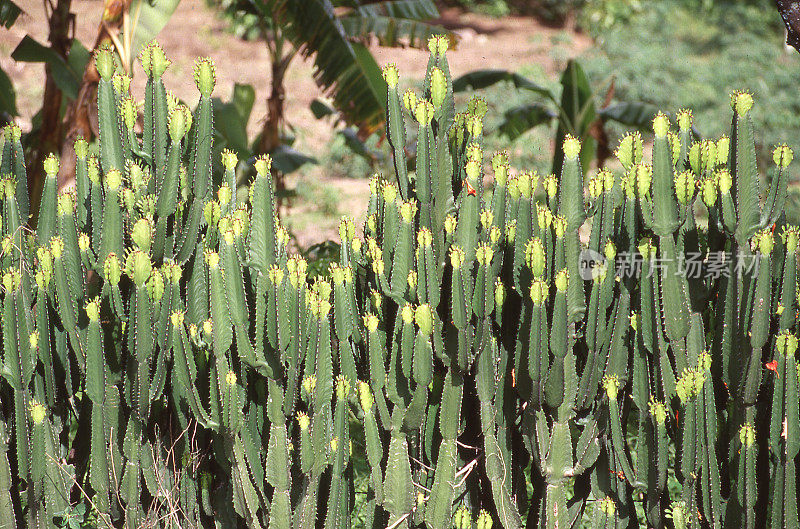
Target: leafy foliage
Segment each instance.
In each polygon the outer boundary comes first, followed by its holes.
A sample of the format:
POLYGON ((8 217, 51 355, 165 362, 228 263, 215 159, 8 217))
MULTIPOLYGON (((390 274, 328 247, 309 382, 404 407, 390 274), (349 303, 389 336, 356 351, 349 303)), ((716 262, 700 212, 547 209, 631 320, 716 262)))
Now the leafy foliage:
MULTIPOLYGON (((484 89, 502 82, 510 82, 515 88, 535 94, 545 100, 509 107, 504 113, 504 118, 497 128, 498 132, 512 141, 536 127, 556 122, 555 143, 556 147, 552 168, 554 174, 558 172, 563 162, 562 144, 567 134, 579 138, 582 142, 581 159, 585 173, 598 154, 597 138, 590 134, 602 130, 606 122, 614 122, 639 129, 647 127, 655 115, 658 107, 641 102, 617 102, 601 108, 596 102, 595 94, 584 71, 577 61, 570 60, 561 76, 560 97, 557 92, 542 86, 519 74, 502 70, 479 70, 467 73, 453 81, 453 92, 460 92, 470 89, 484 89)), ((601 139, 607 142, 603 132, 601 139)), ((598 161, 602 165, 603 157, 598 161)))
POLYGON ((698 133, 711 137, 723 134, 730 125, 727 105, 721 96, 738 87, 743 79, 753 80, 751 90, 758 103, 754 109, 753 118, 759 133, 756 139, 760 159, 768 159, 772 145, 791 140, 800 134, 800 112, 795 88, 800 80, 800 60, 796 53, 786 53, 783 45, 784 35, 779 17, 770 2, 724 4, 709 10, 700 17, 695 10, 681 7, 680 2, 654 2, 646 11, 632 18, 629 24, 606 31, 595 48, 580 60, 591 79, 614 72, 617 97, 624 101, 643 101, 660 108, 690 107, 697 118, 698 133))

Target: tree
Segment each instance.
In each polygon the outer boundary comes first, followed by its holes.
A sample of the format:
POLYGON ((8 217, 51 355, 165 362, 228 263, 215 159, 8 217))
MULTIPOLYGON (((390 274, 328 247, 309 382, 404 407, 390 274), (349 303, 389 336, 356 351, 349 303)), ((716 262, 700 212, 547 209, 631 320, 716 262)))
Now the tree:
MULTIPOLYGON (((269 49, 272 76, 265 124, 254 144, 254 154, 273 153, 282 148, 285 122, 285 75, 296 54, 313 58, 315 82, 331 96, 333 105, 346 123, 358 127, 359 137, 363 139, 383 127, 385 113, 386 85, 378 65, 366 46, 371 38, 387 46, 424 46, 431 35, 447 33, 443 28, 424 21, 439 17, 439 11, 431 0, 392 0, 373 2, 358 0, 210 0, 232 15, 236 23, 244 23, 244 15, 255 15, 258 31, 269 49)), ((276 184, 281 188, 284 181, 279 177, 276 184)))

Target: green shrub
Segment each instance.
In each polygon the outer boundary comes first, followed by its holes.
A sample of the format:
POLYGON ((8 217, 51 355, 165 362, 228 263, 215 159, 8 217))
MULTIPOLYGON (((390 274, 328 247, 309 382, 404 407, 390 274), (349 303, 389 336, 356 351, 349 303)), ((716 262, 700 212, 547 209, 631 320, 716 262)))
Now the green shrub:
POLYGON ((796 463, 799 450, 796 251, 800 232, 784 220, 790 149, 776 148, 768 191, 759 196, 749 93, 734 92, 731 137, 692 143, 692 113, 679 112, 675 130, 664 113, 655 117, 652 158, 646 163, 639 134, 626 135, 616 151, 625 175, 600 171, 583 180, 579 140, 567 136, 560 176, 511 171, 504 151, 484 162, 481 144, 485 104, 476 99, 456 114, 446 54, 447 38, 434 38, 423 94, 398 94, 398 70, 386 66, 388 139, 394 155, 394 178, 373 177, 363 240, 351 219, 342 219, 339 248, 319 248, 329 261, 328 278, 309 281, 310 264, 288 252, 288 236, 275 214, 269 157, 258 158, 248 193, 235 194, 235 155, 223 153, 224 176, 212 195, 210 173, 213 64, 200 59, 194 76, 202 97, 194 113, 167 96, 161 77, 169 63, 155 43, 140 56, 147 78, 142 136, 134 133, 136 105, 109 49, 98 52, 100 137, 96 155, 83 139, 76 142, 76 189, 57 191, 58 159, 47 158, 45 189, 34 232, 27 229, 28 195, 17 126, 5 128, 2 145, 2 315, 3 367, 0 460, 0 518, 20 527, 46 527, 90 518, 105 526, 350 527, 566 527, 580 521, 596 527, 672 526, 749 527, 796 527, 796 463), (418 125, 416 172, 406 170, 404 113, 418 125), (483 188, 488 172, 496 183, 490 193, 483 188), (694 208, 705 208, 707 221, 699 223, 694 208))
POLYGON ((681 2, 661 1, 652 3, 627 24, 600 33, 597 46, 582 58, 582 63, 590 78, 603 78, 612 73, 615 79, 616 97, 623 101, 645 101, 662 108, 691 108, 696 116, 698 133, 712 138, 729 129, 730 120, 723 96, 741 85, 743 79, 747 79, 757 103, 752 117, 759 132, 756 138, 759 157, 768 161, 772 145, 800 137, 800 108, 795 90, 800 82, 800 62, 796 53, 786 53, 783 46, 784 34, 780 18, 772 6, 765 7, 756 2, 752 5, 726 4, 698 16, 697 10, 681 7, 681 2))

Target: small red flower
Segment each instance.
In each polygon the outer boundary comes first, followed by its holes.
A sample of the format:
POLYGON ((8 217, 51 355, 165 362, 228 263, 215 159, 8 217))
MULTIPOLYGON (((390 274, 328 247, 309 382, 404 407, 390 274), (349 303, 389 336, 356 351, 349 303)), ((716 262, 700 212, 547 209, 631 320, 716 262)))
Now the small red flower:
POLYGON ((466 178, 464 181, 467 190, 468 196, 476 196, 477 192, 475 188, 474 189, 466 178))
POLYGON ((780 377, 779 376, 779 373, 777 367, 778 365, 777 360, 772 360, 772 361, 765 364, 766 369, 775 372, 776 376, 780 377))

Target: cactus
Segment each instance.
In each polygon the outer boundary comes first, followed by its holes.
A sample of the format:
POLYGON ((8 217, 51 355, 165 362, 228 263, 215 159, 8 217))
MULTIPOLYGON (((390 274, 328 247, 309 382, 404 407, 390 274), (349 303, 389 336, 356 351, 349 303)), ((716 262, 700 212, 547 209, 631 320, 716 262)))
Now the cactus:
POLYGON ((655 116, 652 157, 645 159, 641 134, 626 134, 616 151, 623 173, 602 170, 583 176, 580 140, 566 136, 559 175, 542 176, 510 168, 506 152, 483 155, 484 102, 474 97, 464 112, 455 113, 445 37, 432 37, 428 70, 421 92, 398 93, 398 68, 387 65, 387 133, 392 153, 390 177, 373 177, 363 238, 349 217, 340 223, 340 253, 323 278, 309 279, 309 263, 288 251, 288 234, 277 217, 270 157, 259 157, 248 193, 235 190, 238 158, 223 152, 224 175, 215 190, 211 173, 213 62, 200 58, 193 73, 201 97, 194 112, 173 100, 161 79, 170 62, 156 43, 146 46, 139 58, 147 78, 142 136, 133 127, 137 104, 110 48, 97 51, 100 145, 76 140, 76 190, 56 192, 59 159, 50 155, 34 232, 25 226, 31 209, 17 126, 4 128, 0 153, 3 381, 0 395, 0 515, 18 527, 43 527, 74 501, 88 502, 108 527, 140 526, 161 518, 176 526, 297 528, 366 526, 448 528, 620 526, 687 527, 794 527, 797 523, 796 466, 800 451, 797 270, 798 228, 787 224, 784 212, 792 150, 777 146, 764 196, 760 192, 750 116, 752 95, 735 92, 731 136, 693 141, 691 112, 679 111, 675 131, 665 113, 655 116), (406 114, 418 127, 416 173, 410 173, 405 158, 406 114), (696 207, 708 209, 707 224, 694 216, 696 207), (698 275, 690 256, 699 256, 705 268, 698 275), (490 166, 494 188, 483 190, 490 166))

